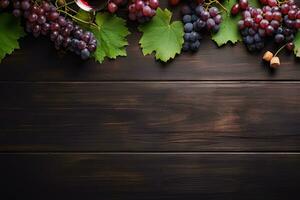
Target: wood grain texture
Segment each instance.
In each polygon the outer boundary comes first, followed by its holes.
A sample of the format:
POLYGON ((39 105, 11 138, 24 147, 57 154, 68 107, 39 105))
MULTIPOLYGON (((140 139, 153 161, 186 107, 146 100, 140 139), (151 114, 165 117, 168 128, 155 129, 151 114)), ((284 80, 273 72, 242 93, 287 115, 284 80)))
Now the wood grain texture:
MULTIPOLYGON (((21 81, 25 80, 40 81, 62 81, 66 80, 77 81, 128 80, 300 80, 300 60, 291 55, 284 53, 280 54, 282 65, 280 69, 275 72, 270 70, 267 64, 261 62, 262 52, 254 54, 248 53, 243 43, 236 46, 228 45, 219 49, 209 38, 204 38, 201 42, 201 46, 198 53, 192 54, 183 54, 179 56, 174 60, 166 64, 155 61, 154 56, 143 56, 138 44, 141 34, 137 32, 135 25, 130 24, 130 28, 132 33, 128 38, 129 45, 127 49, 128 56, 111 61, 107 60, 102 64, 97 63, 93 60, 83 61, 78 57, 70 53, 66 54, 57 53, 52 43, 48 40, 44 38, 36 39, 32 37, 28 37, 21 42, 21 50, 17 50, 13 55, 6 58, 0 66, 0 80, 21 81)), ((174 9, 175 19, 179 17, 178 9, 174 9)), ((162 7, 167 7, 167 0, 161 1, 162 7)), ((268 46, 266 49, 276 51, 277 47, 268 46)), ((296 1, 300 3, 300 0, 296 1)))
POLYGON ((42 154, 24 155, 0 154, 0 176, 1 196, 7 199, 53 200, 54 199, 103 199, 107 200, 118 199, 135 200, 178 199, 233 200, 281 200, 287 197, 297 197, 299 192, 300 176, 299 168, 300 162, 300 155, 201 155, 197 154, 167 155, 138 154, 128 155, 70 154, 42 154))
POLYGON ((113 61, 105 61, 102 65, 92 60, 88 61, 82 61, 74 55, 58 55, 56 51, 50 42, 43 39, 26 38, 21 44, 21 50, 16 51, 13 55, 6 58, 0 66, 0 80, 8 80, 61 81, 65 80, 78 81, 90 80, 94 81, 109 80, 299 80, 300 74, 300 61, 295 59, 294 56, 281 55, 282 67, 275 72, 271 72, 266 64, 261 63, 262 52, 258 54, 252 55, 246 51, 245 47, 241 44, 234 47, 228 46, 218 49, 213 42, 207 39, 203 41, 199 52, 193 55, 185 54, 178 57, 172 62, 167 64, 163 64, 154 60, 153 56, 143 56, 138 46, 138 34, 135 31, 129 38, 128 57, 124 58, 119 58, 113 61))
POLYGON ((299 123, 300 119, 300 82, 291 83, 245 82, 200 83, 196 82, 145 82, 61 83, 15 83, 1 82, 0 87, 1 94, 0 103, 0 151, 7 151, 300 151, 299 123))
MULTIPOLYGON (((181 200, 271 200, 298 199, 300 181, 300 154, 295 152, 300 152, 300 61, 284 53, 280 55, 283 67, 275 72, 269 70, 266 64, 260 62, 261 53, 249 54, 241 43, 234 47, 228 45, 219 50, 209 38, 204 39, 199 52, 193 55, 187 54, 180 55, 172 62, 165 64, 155 61, 153 56, 142 56, 138 43, 140 35, 130 24, 132 34, 129 36, 128 57, 112 61, 106 60, 102 65, 91 60, 86 62, 71 54, 57 53, 50 41, 43 38, 35 39, 29 36, 21 42, 21 49, 5 59, 0 66, 0 199, 7 200, 21 199, 40 200, 83 200, 128 200, 181 200)), ((161 1, 165 7, 166 1, 161 1)))

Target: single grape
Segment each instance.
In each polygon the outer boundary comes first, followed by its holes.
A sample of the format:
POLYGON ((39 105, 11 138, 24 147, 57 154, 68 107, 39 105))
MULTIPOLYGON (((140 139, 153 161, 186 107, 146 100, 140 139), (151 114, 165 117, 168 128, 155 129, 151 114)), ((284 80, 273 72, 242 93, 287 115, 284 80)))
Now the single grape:
POLYGON ((231 14, 233 15, 237 15, 239 13, 240 9, 240 8, 239 4, 235 4, 231 9, 231 14))
POLYGON ((222 16, 218 14, 218 15, 214 17, 214 20, 216 24, 220 24, 222 21, 222 16))
POLYGON ((21 8, 24 10, 28 10, 30 8, 30 4, 29 1, 25 0, 27 1, 22 1, 21 4, 21 8))
POLYGON ((193 28, 193 24, 192 23, 188 23, 184 25, 184 31, 187 32, 192 32, 193 28))
POLYGON ((15 17, 20 17, 22 14, 21 10, 19 9, 14 9, 12 13, 15 17))
POLYGON ((239 0, 239 5, 242 10, 244 10, 248 8, 248 1, 246 0, 239 0))
POLYGON ((206 25, 208 29, 209 30, 210 30, 216 25, 214 20, 211 18, 209 18, 206 23, 206 25))
POLYGON ((186 52, 190 50, 190 44, 187 42, 185 42, 182 47, 182 49, 185 53, 186 52))
POLYGON ((183 23, 186 23, 184 24, 189 23, 193 20, 192 19, 191 15, 184 15, 183 18, 183 23))
POLYGON ((295 47, 295 46, 293 42, 290 42, 285 45, 287 46, 285 46, 288 51, 293 51, 295 47))
POLYGON ((196 42, 199 38, 199 34, 198 33, 193 31, 193 32, 190 33, 189 41, 192 42, 196 42))
POLYGON ((276 34, 275 37, 275 42, 278 43, 282 43, 283 42, 285 38, 283 34, 276 34))
POLYGON ((90 53, 88 49, 87 50, 86 48, 82 50, 81 53, 81 58, 84 60, 88 59, 90 57, 90 53))
POLYGON ((198 40, 195 42, 190 44, 190 49, 193 51, 197 51, 199 49, 200 45, 200 41, 198 40))
POLYGON ((218 8, 214 7, 212 7, 209 9, 209 13, 211 17, 216 17, 214 16, 218 15, 219 11, 218 8))

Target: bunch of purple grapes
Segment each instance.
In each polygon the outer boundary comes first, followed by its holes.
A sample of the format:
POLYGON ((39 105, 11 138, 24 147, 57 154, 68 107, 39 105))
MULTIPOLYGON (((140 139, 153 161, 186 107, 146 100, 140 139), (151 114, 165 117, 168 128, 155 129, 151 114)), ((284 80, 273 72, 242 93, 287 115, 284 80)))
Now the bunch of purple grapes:
MULTIPOLYGON (((25 19, 26 27, 26 31, 32 33, 36 37, 41 35, 50 36, 51 41, 53 41, 55 45, 56 49, 61 49, 62 47, 76 53, 78 55, 83 59, 87 59, 90 57, 91 53, 95 52, 97 45, 97 41, 92 33, 88 31, 84 31, 77 25, 75 25, 73 21, 66 18, 60 14, 56 7, 47 1, 43 1, 39 4, 35 4, 29 0, 12 0, 13 8, 12 12, 14 16, 19 17, 23 16, 25 19)), ((5 1, 7 0, 0 0, 5 1)))
POLYGON ((150 20, 156 14, 156 10, 159 6, 159 0, 132 0, 128 7, 129 13, 129 19, 133 21, 137 21, 140 23, 144 23, 150 20))
POLYGON ((218 7, 211 7, 207 10, 204 8, 203 3, 198 4, 193 1, 188 1, 188 4, 184 5, 181 9, 182 16, 182 20, 184 24, 184 32, 185 30, 184 38, 183 51, 192 51, 194 52, 198 50, 200 46, 200 41, 202 38, 202 34, 206 32, 218 32, 222 18, 219 11, 218 7))
POLYGON ((108 7, 108 11, 112 13, 115 13, 118 9, 118 8, 127 4, 128 2, 128 6, 129 16, 128 14, 129 19, 133 21, 137 21, 140 23, 144 23, 150 20, 156 14, 156 10, 159 6, 159 0, 129 0, 129 2, 126 0, 109 0, 108 7))
POLYGON ((286 3, 285 3, 280 6, 280 10, 283 15, 283 18, 282 25, 277 31, 275 37, 275 42, 280 44, 282 43, 286 43, 286 47, 289 51, 294 49, 294 44, 293 42, 295 35, 300 28, 300 8, 298 7, 297 6, 293 0, 291 0, 286 3))
POLYGON ((242 36, 243 36, 243 41, 249 51, 255 51, 263 49, 264 45, 265 38, 269 36, 273 36, 279 27, 282 17, 278 6, 276 6, 277 4, 273 5, 273 7, 265 6, 261 9, 248 6, 248 0, 240 0, 239 3, 234 6, 231 10, 232 14, 237 14, 242 9, 242 19, 238 23, 239 28, 242 36))
POLYGON ((263 9, 250 7, 247 0, 239 0, 239 3, 234 5, 231 10, 232 15, 236 15, 240 11, 242 11, 242 20, 239 21, 238 24, 243 40, 249 51, 253 51, 260 50, 264 47, 264 42, 267 37, 271 38, 274 37, 276 43, 286 43, 286 48, 289 50, 293 50, 294 46, 293 41, 295 35, 299 29, 300 25, 300 12, 294 1, 290 0, 286 3, 279 6, 276 0, 259 0, 264 6, 261 8, 263 9))

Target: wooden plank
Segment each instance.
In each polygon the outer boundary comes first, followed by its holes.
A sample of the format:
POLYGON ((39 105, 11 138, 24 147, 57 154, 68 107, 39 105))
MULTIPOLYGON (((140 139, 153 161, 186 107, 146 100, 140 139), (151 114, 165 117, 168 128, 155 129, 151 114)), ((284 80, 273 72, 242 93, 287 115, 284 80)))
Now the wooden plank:
POLYGON ((5 59, 0 66, 0 80, 37 80, 60 81, 64 80, 81 81, 90 80, 94 81, 107 80, 299 80, 300 74, 300 64, 299 60, 295 60, 293 56, 281 55, 282 67, 274 73, 269 71, 267 66, 260 61, 263 52, 251 55, 241 43, 235 47, 228 46, 218 49, 212 41, 204 40, 198 53, 192 55, 186 54, 177 57, 174 61, 167 64, 163 64, 154 60, 153 56, 142 56, 138 46, 138 33, 133 33, 130 37, 129 41, 130 45, 127 49, 128 53, 128 57, 124 58, 119 58, 114 61, 107 61, 102 64, 97 63, 92 60, 88 61, 82 61, 74 55, 62 55, 58 54, 51 43, 42 39, 27 38, 21 43, 22 49, 5 59))
POLYGON ((97 154, 60 154, 6 155, 0 154, 0 174, 1 198, 6 199, 42 199, 46 200, 61 199, 104 199, 108 200, 115 199, 141 200, 152 199, 177 199, 234 200, 279 200, 297 196, 299 192, 300 176, 299 168, 300 164, 300 155, 294 155, 206 155, 196 154, 192 155, 186 154, 179 155, 157 154, 128 154, 105 155, 97 154))
POLYGON ((17 83, 1 82, 0 87, 1 94, 0 103, 0 151, 163 151, 300 151, 300 101, 300 82, 289 83, 277 82, 272 83, 264 82, 242 83, 234 82, 208 83, 190 82, 114 82, 48 83, 17 83))
MULTIPOLYGON (((137 33, 136 28, 131 27, 132 34, 128 37, 129 45, 127 48, 128 57, 124 58, 119 58, 114 61, 107 61, 102 64, 97 63, 92 60, 88 61, 82 61, 74 55, 70 54, 63 55, 57 52, 49 40, 42 38, 36 39, 32 37, 28 37, 21 42, 21 50, 17 50, 14 55, 10 56, 3 61, 0 66, 0 80, 37 80, 60 81, 65 80, 80 81, 93 80, 91 81, 110 80, 300 80, 300 60, 295 60, 294 56, 283 53, 280 55, 282 63, 282 68, 275 73, 270 71, 267 66, 261 62, 262 52, 251 54, 247 51, 243 44, 239 44, 234 47, 228 45, 219 49, 208 37, 201 41, 201 47, 198 53, 194 54, 184 54, 178 57, 173 61, 167 64, 163 64, 154 60, 153 55, 144 57, 139 49, 138 42, 140 38, 140 33, 137 33)), ((162 7, 167 7, 167 1, 162 1, 162 7)), ((276 51, 273 47, 268 46, 266 49, 276 51)), ((178 12, 175 13, 178 19, 178 12)))

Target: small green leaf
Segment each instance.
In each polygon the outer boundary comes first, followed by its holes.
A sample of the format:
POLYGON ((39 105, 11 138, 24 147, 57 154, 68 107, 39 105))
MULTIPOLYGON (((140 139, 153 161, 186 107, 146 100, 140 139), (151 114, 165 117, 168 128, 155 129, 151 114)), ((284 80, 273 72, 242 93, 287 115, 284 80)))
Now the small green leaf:
POLYGON ((227 12, 225 11, 222 12, 222 22, 220 26, 220 30, 217 33, 213 34, 212 39, 216 42, 218 46, 221 46, 229 42, 233 43, 233 44, 239 41, 241 41, 241 36, 239 32, 237 23, 240 19, 241 18, 240 15, 236 16, 232 16, 230 11, 231 11, 232 6, 238 1, 234 0, 225 0, 224 2, 224 6, 227 10, 227 12))
MULTIPOLYGON (((95 21, 97 27, 90 25, 84 24, 79 22, 82 26, 84 28, 92 32, 95 36, 97 40, 97 48, 94 54, 95 60, 101 63, 104 61, 105 57, 112 59, 114 59, 118 56, 125 56, 127 55, 125 46, 128 45, 126 38, 130 33, 126 25, 126 21, 123 19, 114 15, 107 13, 97 13, 95 21)), ((85 21, 90 21, 91 19, 90 15, 87 12, 81 11, 75 16, 78 18, 85 21)))
POLYGON ((300 32, 299 30, 294 40, 295 47, 294 50, 294 54, 295 52, 296 57, 300 57, 300 32))
POLYGON ((176 21, 171 23, 172 13, 167 9, 163 10, 158 8, 156 15, 151 21, 138 27, 143 34, 142 38, 140 39, 140 43, 144 56, 155 52, 155 58, 164 62, 166 62, 170 59, 175 57, 175 55, 181 52, 182 45, 184 41, 183 38, 184 33, 183 29, 183 25, 181 21, 176 21))
POLYGON ((6 13, 2 13, 1 15, 0 13, 0 62, 6 55, 10 54, 16 49, 20 48, 17 40, 26 35, 23 29, 20 24, 20 19, 16 18, 11 14, 6 13))

